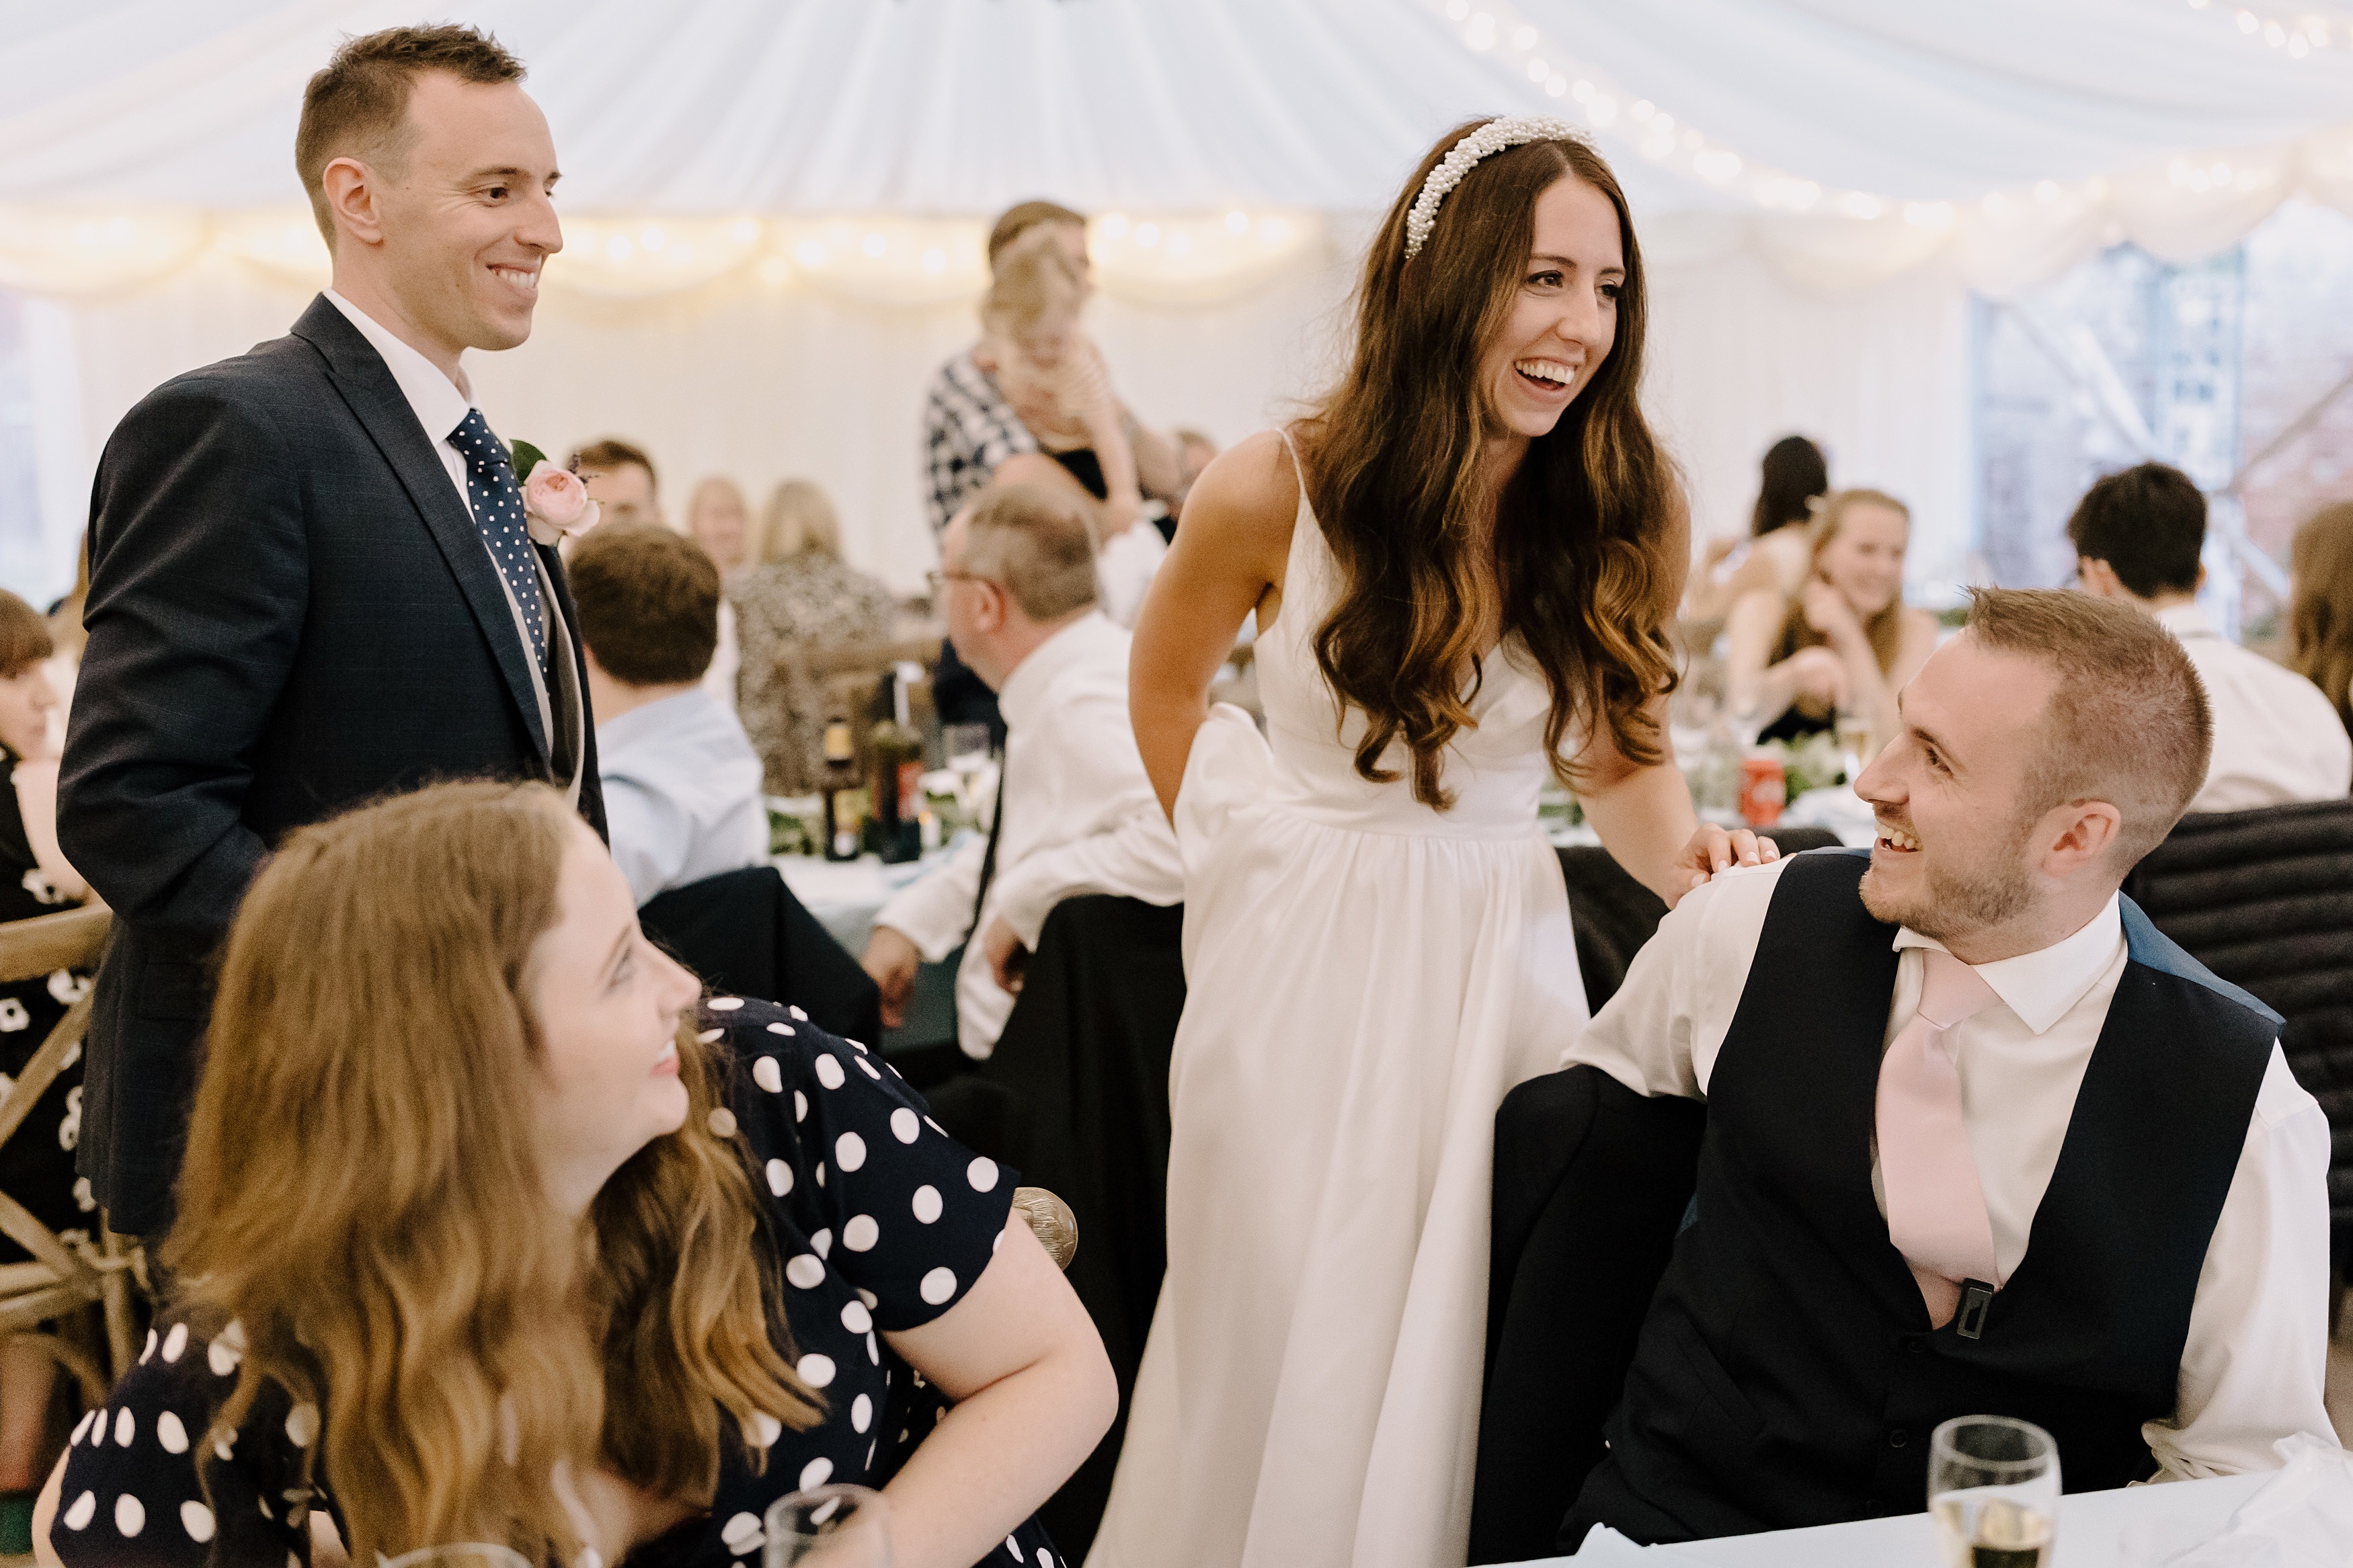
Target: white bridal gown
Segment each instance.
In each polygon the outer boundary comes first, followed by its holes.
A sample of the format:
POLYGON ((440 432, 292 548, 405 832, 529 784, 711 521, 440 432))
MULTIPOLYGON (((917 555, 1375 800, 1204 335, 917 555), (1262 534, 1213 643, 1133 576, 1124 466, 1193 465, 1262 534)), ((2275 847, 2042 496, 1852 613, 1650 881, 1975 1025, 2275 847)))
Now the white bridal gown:
POLYGON ((1587 1020, 1561 870, 1537 824, 1548 694, 1515 641, 1487 660, 1468 730, 1446 752, 1443 780, 1456 798, 1443 814, 1414 801, 1409 775, 1377 785, 1355 773, 1352 744, 1364 721, 1351 710, 1343 731, 1311 643, 1333 596, 1334 562, 1302 488, 1278 620, 1256 643, 1267 741, 1240 710, 1221 705, 1198 732, 1178 796, 1176 826, 1187 876, 1183 943, 1189 991, 1172 1059, 1167 1270, 1141 1367, 1112 1500, 1087 1568, 1446 1568, 1464 1563, 1483 1346, 1493 1115, 1510 1088, 1554 1067, 1587 1020))

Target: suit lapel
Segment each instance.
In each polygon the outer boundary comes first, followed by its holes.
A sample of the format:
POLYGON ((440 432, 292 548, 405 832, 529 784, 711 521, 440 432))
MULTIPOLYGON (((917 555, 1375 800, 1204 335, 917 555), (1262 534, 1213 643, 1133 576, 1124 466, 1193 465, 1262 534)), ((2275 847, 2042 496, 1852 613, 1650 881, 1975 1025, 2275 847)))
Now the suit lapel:
POLYGON ((534 740, 543 766, 551 762, 551 741, 542 723, 528 658, 505 592, 477 527, 407 401, 377 352, 323 295, 306 310, 292 331, 317 348, 328 362, 338 392, 383 454, 423 519, 494 656, 512 698, 534 740))

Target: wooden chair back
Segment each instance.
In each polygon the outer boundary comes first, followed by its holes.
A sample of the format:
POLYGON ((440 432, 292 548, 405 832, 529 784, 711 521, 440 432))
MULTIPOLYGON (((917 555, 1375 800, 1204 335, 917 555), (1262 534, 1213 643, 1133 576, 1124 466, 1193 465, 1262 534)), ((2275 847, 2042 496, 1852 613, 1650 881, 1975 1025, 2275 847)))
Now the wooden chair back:
MULTIPOLYGON (((32 1256, 25 1262, 0 1266, 0 1334, 26 1335, 39 1324, 96 1302, 103 1308, 110 1369, 102 1370, 76 1346, 55 1335, 33 1335, 81 1382, 86 1398, 102 1404, 113 1381, 131 1365, 134 1353, 132 1289, 144 1278, 144 1254, 99 1224, 97 1241, 67 1240, 46 1226, 16 1200, 0 1193, 0 1230, 32 1256)), ((111 912, 103 906, 95 906, 0 924, 0 986, 38 979, 62 969, 95 970, 111 931, 111 912)), ((0 1144, 18 1133, 37 1102, 80 1054, 91 1008, 91 991, 86 989, 47 1036, 0 1101, 0 1144)))

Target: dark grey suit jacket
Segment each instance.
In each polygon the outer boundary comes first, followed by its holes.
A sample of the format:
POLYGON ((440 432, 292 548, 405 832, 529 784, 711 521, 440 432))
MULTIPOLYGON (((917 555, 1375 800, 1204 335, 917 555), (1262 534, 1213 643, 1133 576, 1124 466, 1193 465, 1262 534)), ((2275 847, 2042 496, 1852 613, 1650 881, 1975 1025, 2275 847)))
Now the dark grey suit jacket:
MULTIPOLYGON (((93 1002, 79 1163, 117 1230, 151 1235, 166 1226, 217 951, 249 881, 282 834, 355 805, 437 780, 491 777, 571 782, 555 769, 578 757, 580 812, 604 832, 591 723, 570 734, 574 696, 586 689, 577 649, 550 694, 560 733, 546 734, 532 668, 505 591, 468 510, 385 362, 332 302, 318 298, 286 337, 167 382, 125 416, 108 443, 93 490, 87 647, 73 705, 59 793, 59 832, 64 852, 119 917, 93 1002)), ((577 624, 555 551, 540 550, 564 625, 577 624)))

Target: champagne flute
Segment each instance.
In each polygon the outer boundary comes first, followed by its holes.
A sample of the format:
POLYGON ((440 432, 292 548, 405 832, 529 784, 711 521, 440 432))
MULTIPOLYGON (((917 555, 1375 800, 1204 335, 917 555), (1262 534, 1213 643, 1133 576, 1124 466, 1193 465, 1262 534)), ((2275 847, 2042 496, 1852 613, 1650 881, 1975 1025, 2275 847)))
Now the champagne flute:
POLYGON ((1927 1489, 1929 1507, 1945 1568, 2048 1568, 2053 1546, 2061 1487, 2060 1460, 2056 1444, 2046 1431, 2027 1422, 2000 1415, 1972 1415, 1946 1420, 1932 1434, 1927 1489))
POLYGON ((946 765, 958 780, 959 800, 967 818, 977 817, 978 803, 973 799, 973 784, 978 773, 987 766, 991 750, 990 730, 986 723, 958 723, 943 727, 943 748, 946 765))
POLYGON ((892 1568, 888 1502, 879 1492, 853 1484, 835 1483, 794 1492, 777 1500, 765 1513, 764 1568, 892 1568))

